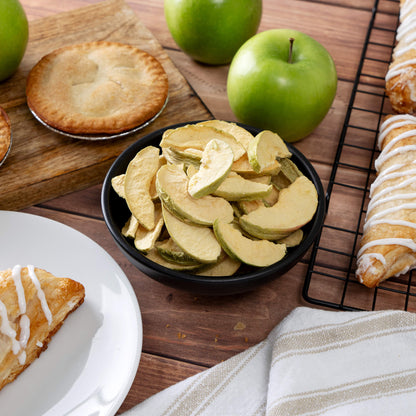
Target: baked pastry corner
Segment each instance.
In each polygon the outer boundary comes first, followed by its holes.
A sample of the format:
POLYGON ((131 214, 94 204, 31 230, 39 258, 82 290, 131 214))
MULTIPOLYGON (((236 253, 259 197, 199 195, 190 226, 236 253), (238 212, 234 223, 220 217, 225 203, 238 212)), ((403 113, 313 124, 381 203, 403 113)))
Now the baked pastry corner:
POLYGON ((82 284, 71 279, 56 277, 48 271, 30 266, 24 267, 17 266, 0 272, 0 390, 7 384, 11 382, 31 364, 47 347, 52 337, 59 329, 68 315, 75 310, 83 303, 85 295, 85 289, 82 284))

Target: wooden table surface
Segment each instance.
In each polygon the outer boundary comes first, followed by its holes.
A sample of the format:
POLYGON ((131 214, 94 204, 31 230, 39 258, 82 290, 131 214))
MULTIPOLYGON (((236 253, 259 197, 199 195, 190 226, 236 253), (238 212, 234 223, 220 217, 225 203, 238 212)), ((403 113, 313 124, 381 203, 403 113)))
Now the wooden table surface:
MULTIPOLYGON (((33 206, 26 207, 22 211, 50 218, 68 225, 90 237, 105 249, 119 264, 132 284, 141 308, 143 324, 143 351, 138 371, 130 391, 120 409, 121 413, 161 390, 175 383, 231 357, 264 339, 273 327, 297 306, 312 306, 302 299, 302 289, 308 262, 308 255, 285 275, 251 292, 240 295, 221 297, 204 297, 173 289, 152 280, 131 265, 115 245, 104 222, 100 205, 101 183, 33 206)), ((293 28, 307 33, 323 44, 333 56, 338 72, 339 82, 336 98, 326 118, 310 136, 294 145, 313 163, 325 186, 327 185, 350 97, 373 6, 373 0, 263 0, 263 14, 259 31, 275 28, 293 28)), ((228 104, 226 90, 227 66, 212 67, 196 63, 179 50, 169 33, 163 13, 163 0, 128 0, 128 4, 161 44, 171 59, 215 119, 236 120, 228 104)), ((37 19, 72 10, 98 2, 98 0, 21 0, 31 24, 37 19)), ((381 23, 398 12, 397 2, 381 0, 381 23)))

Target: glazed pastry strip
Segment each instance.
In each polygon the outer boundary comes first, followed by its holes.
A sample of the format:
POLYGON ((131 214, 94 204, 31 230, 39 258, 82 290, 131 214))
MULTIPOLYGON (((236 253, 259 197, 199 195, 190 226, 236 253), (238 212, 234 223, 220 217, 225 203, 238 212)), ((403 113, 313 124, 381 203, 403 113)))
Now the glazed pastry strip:
POLYGON ((414 114, 416 111, 416 0, 401 0, 400 7, 399 25, 396 34, 396 45, 393 52, 392 60, 385 78, 386 82, 386 92, 394 110, 399 113, 405 113, 414 114))
POLYGON ((381 126, 378 142, 381 152, 375 163, 377 176, 370 189, 370 202, 367 209, 360 249, 357 255, 357 278, 367 286, 374 287, 387 278, 405 273, 409 270, 416 267, 416 117, 409 115, 396 115, 388 117, 381 126))

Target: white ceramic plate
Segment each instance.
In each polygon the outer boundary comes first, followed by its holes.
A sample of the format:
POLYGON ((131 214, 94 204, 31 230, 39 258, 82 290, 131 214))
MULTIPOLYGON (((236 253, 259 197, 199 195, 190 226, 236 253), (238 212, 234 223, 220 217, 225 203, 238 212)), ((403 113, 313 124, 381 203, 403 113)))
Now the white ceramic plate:
POLYGON ((125 274, 113 259, 96 243, 81 233, 63 224, 43 217, 18 212, 0 211, 0 271, 18 264, 25 266, 29 264, 42 268, 60 277, 69 277, 80 282, 85 286, 86 294, 84 304, 68 317, 61 329, 55 334, 46 350, 14 381, 0 390, 0 414, 18 416, 90 416, 108 416, 116 413, 128 392, 134 379, 140 359, 142 344, 142 324, 140 311, 136 296, 125 274))

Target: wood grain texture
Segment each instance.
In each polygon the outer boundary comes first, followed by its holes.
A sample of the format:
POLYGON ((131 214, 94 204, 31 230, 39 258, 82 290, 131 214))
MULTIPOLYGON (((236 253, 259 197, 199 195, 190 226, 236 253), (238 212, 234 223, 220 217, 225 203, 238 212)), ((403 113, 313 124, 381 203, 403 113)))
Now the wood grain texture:
MULTIPOLYGON (((129 279, 138 299, 142 313, 144 337, 142 358, 135 380, 118 414, 165 388, 238 353, 259 342, 296 306, 312 306, 301 297, 310 252, 292 269, 284 275, 247 294, 223 297, 204 297, 170 288, 154 281, 132 266, 116 246, 103 221, 100 204, 101 186, 99 180, 95 185, 51 199, 54 194, 47 183, 37 188, 29 185, 26 197, 34 204, 36 192, 45 189, 51 193, 41 203, 25 208, 26 212, 51 218, 77 229, 97 242, 115 259, 129 279), (239 321, 245 325, 243 330, 234 329, 239 321)), ((309 137, 295 144, 313 164, 326 188, 349 101, 374 0, 263 0, 263 15, 259 31, 282 27, 288 27, 304 31, 324 44, 334 58, 340 80, 335 100, 326 118, 309 137)), ((198 64, 183 53, 174 42, 167 28, 163 13, 163 0, 128 0, 128 18, 123 28, 115 18, 109 21, 98 13, 98 28, 89 28, 83 23, 78 39, 88 37, 91 30, 101 36, 119 36, 129 41, 135 36, 137 18, 148 29, 146 37, 164 62, 176 66, 174 93, 178 95, 177 102, 201 99, 204 104, 198 104, 197 112, 228 120, 235 120, 226 96, 227 65, 216 67, 198 64)), ((1 90, 0 101, 7 101, 13 110, 13 123, 25 134, 18 139, 8 166, 17 176, 24 157, 34 157, 29 173, 37 177, 35 166, 46 169, 40 162, 46 153, 51 161, 61 158, 61 150, 71 149, 66 154, 78 166, 77 174, 60 172, 63 182, 68 181, 72 189, 85 188, 78 183, 86 183, 105 173, 109 163, 107 143, 85 145, 90 148, 85 156, 79 157, 81 143, 52 135, 37 123, 24 127, 28 115, 20 83, 31 64, 37 60, 36 52, 29 49, 22 67, 6 89, 1 90), (87 169, 92 157, 87 154, 93 149, 102 162, 96 164, 97 173, 87 169), (39 138, 42 146, 36 149, 31 141, 39 138)), ((321 237, 323 246, 337 249, 341 254, 322 253, 316 262, 322 274, 314 279, 310 294, 338 303, 343 294, 343 282, 325 278, 325 272, 336 270, 341 277, 348 267, 349 258, 341 253, 349 250, 353 242, 349 233, 340 232, 336 227, 349 227, 357 218, 359 209, 357 196, 352 190, 336 187, 327 218, 327 223, 335 228, 321 237)), ((21 0, 31 22, 32 33, 45 49, 52 48, 51 33, 59 37, 63 31, 68 41, 79 35, 71 33, 71 25, 79 25, 78 9, 87 6, 91 7, 81 12, 85 21, 91 22, 92 11, 115 7, 116 1, 82 0, 51 1, 47 0, 21 0), (42 22, 55 22, 45 28, 42 22)), ((369 168, 368 151, 352 147, 343 156, 343 162, 358 164, 364 168, 353 172, 341 169, 336 179, 354 185, 363 185, 363 171, 369 168)), ((363 93, 358 104, 366 110, 380 107, 381 87, 368 78, 364 80, 366 90, 377 95, 363 93)), ((397 1, 381 0, 377 24, 392 29, 398 8, 397 1)), ((353 285, 346 295, 349 303, 371 307, 373 293, 358 285, 353 285)), ((174 102, 165 116, 146 131, 151 131, 173 119, 179 121, 193 113, 185 112, 174 102)), ((367 68, 370 73, 384 71, 383 66, 377 60, 387 60, 385 49, 374 47, 374 61, 367 68)), ((347 138, 351 144, 367 146, 373 137, 361 129, 347 138)), ((377 307, 402 308, 403 301, 383 294, 377 307)), ((356 125, 373 127, 374 121, 367 111, 354 115, 356 125)), ((380 30, 375 40, 384 41, 392 32, 380 30)), ((14 204, 20 200, 17 194, 9 199, 14 204)), ((409 308, 416 311, 415 300, 411 299, 409 308)), ((119 150, 128 143, 119 143, 119 150)))
POLYGON ((130 7, 120 0, 110 0, 34 21, 30 25, 30 38, 27 51, 17 73, 10 79, 0 85, 0 104, 7 112, 11 120, 13 142, 11 151, 0 172, 0 209, 18 209, 102 182, 105 174, 113 161, 124 149, 144 135, 153 130, 170 125, 180 120, 191 120, 211 118, 209 111, 193 91, 149 30, 144 26, 130 7), (62 46, 91 40, 105 40, 129 43, 155 56, 163 65, 168 75, 169 83, 169 102, 159 118, 138 133, 125 138, 102 141, 77 140, 53 133, 36 121, 29 111, 25 99, 25 82, 28 72, 39 59, 50 51, 62 46), (94 15, 94 25, 83 24, 94 15))

